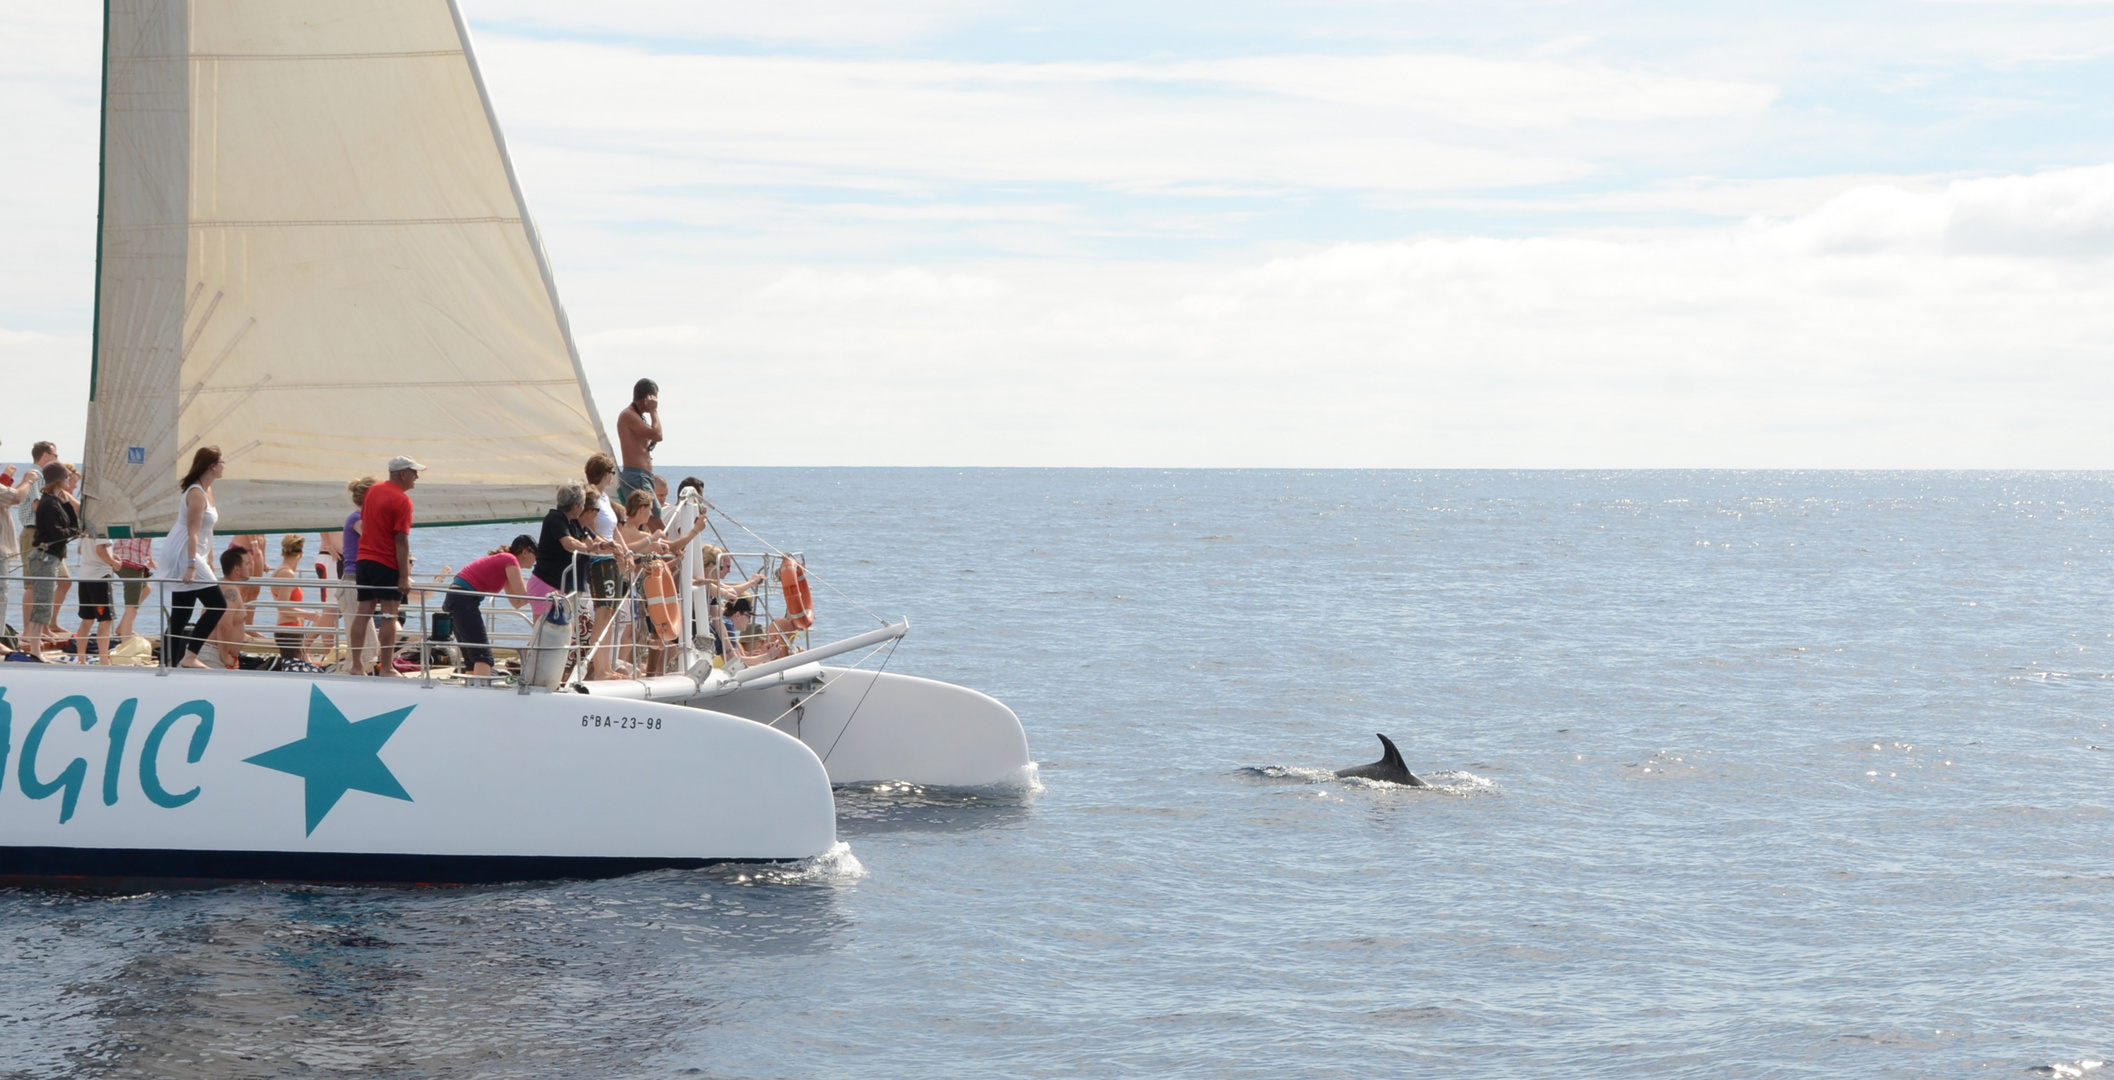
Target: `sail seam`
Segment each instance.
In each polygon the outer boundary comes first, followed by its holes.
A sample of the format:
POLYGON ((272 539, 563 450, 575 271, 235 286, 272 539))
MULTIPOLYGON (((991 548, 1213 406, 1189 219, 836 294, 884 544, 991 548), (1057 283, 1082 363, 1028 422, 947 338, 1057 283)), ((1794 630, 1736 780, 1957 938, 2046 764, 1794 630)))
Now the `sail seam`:
POLYGON ((187 55, 172 55, 122 58, 114 62, 118 64, 151 63, 163 63, 182 60, 241 61, 362 60, 366 59, 431 58, 462 56, 462 49, 359 53, 229 54, 194 53, 187 55))
POLYGON ((199 220, 186 223, 168 223, 114 227, 112 232, 141 232, 182 229, 360 226, 376 227, 478 224, 514 225, 522 223, 519 217, 483 216, 452 218, 260 220, 199 220))
MULTIPOLYGON (((274 382, 270 387, 237 386, 202 387, 192 390, 193 396, 264 391, 311 390, 358 390, 370 388, 368 383, 339 382, 282 383, 274 382)), ((422 381, 392 379, 389 385, 393 388, 490 388, 489 381, 470 380, 422 381)), ((544 386, 570 387, 576 385, 576 379, 550 379, 534 380, 516 379, 508 384, 515 387, 544 386)))

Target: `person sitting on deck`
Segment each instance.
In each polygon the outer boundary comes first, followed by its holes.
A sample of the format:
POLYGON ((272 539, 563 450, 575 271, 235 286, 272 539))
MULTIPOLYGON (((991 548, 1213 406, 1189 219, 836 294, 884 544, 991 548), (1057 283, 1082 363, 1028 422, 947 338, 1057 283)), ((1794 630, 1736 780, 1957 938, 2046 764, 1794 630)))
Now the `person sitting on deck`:
POLYGON ((231 670, 240 668, 241 650, 253 640, 248 628, 249 608, 244 596, 251 578, 248 570, 249 556, 246 548, 231 544, 219 557, 221 576, 219 586, 225 607, 221 617, 208 636, 206 645, 200 649, 198 658, 210 667, 216 666, 231 670))
MULTIPOLYGON (((244 534, 233 538, 232 543, 244 549, 247 556, 245 567, 247 579, 254 581, 269 575, 271 570, 267 555, 268 550, 267 539, 264 534, 244 534)), ((244 586, 244 599, 246 603, 253 603, 258 599, 263 587, 260 583, 244 586)))
MULTIPOLYGON (((274 638, 281 656, 287 659, 309 660, 309 634, 305 628, 322 622, 325 617, 318 612, 291 606, 282 606, 278 608, 274 638)), ((305 550, 305 537, 290 533, 281 537, 281 562, 270 574, 271 578, 298 579, 301 572, 300 563, 305 550)), ((287 586, 273 585, 271 598, 282 605, 299 604, 305 599, 304 591, 299 585, 287 586)))
POLYGON ((492 674, 494 660, 481 609, 485 594, 503 595, 517 610, 529 603, 530 591, 523 572, 536 566, 538 542, 525 534, 518 536, 507 546, 470 562, 454 575, 450 591, 443 602, 443 608, 452 618, 455 638, 461 646, 462 657, 471 675, 484 676, 492 674))
POLYGON ((789 639, 775 627, 768 633, 754 626, 754 606, 751 598, 744 596, 733 599, 726 606, 726 622, 734 654, 746 664, 754 664, 786 657, 794 652, 789 639))

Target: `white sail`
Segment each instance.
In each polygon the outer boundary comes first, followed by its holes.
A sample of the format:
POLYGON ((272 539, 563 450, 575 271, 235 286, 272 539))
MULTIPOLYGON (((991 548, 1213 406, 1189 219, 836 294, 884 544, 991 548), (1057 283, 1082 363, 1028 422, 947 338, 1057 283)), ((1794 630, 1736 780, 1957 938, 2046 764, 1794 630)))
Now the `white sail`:
POLYGON ((110 0, 107 8, 105 118, 95 354, 85 463, 87 518, 99 530, 159 535, 174 520, 180 475, 197 446, 218 445, 229 463, 216 492, 223 532, 312 530, 338 524, 349 510, 344 484, 406 453, 430 467, 415 493, 419 524, 532 519, 548 508, 553 483, 578 476, 585 457, 607 447, 544 256, 481 82, 460 13, 449 0, 110 0))

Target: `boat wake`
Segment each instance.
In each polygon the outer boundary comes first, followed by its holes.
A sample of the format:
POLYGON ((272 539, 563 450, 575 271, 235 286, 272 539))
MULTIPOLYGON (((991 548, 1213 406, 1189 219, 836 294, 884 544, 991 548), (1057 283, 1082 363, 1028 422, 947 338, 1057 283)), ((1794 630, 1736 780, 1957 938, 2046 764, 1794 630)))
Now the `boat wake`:
POLYGON ((1463 770, 1444 770, 1416 773, 1428 786, 1420 788, 1363 778, 1341 778, 1337 781, 1348 788, 1391 792, 1410 791, 1442 795, 1471 796, 1497 793, 1498 789, 1494 781, 1463 770))
POLYGON ((1296 766, 1269 765, 1245 767, 1239 773, 1255 780, 1291 784, 1339 784, 1348 789, 1381 792, 1413 792, 1438 795, 1471 796, 1496 793, 1498 789, 1494 781, 1461 769, 1416 773, 1429 786, 1422 788, 1356 777, 1338 777, 1333 770, 1296 766))
POLYGON ((890 782, 840 785, 834 789, 839 836, 851 837, 903 832, 967 832, 1015 824, 1027 813, 1039 788, 950 788, 894 781, 890 782))
POLYGON ((728 863, 716 864, 698 871, 729 885, 750 886, 803 886, 848 884, 867 875, 867 871, 846 842, 838 841, 826 851, 808 858, 784 863, 728 863))
POLYGON ((1240 772, 1253 778, 1300 783, 1316 783, 1332 781, 1336 778, 1332 770, 1317 768, 1272 765, 1243 768, 1240 772))
POLYGON ((2081 1077, 2100 1068, 2106 1064, 2103 1060, 2085 1058, 2067 1062, 2055 1062, 2048 1065, 2032 1067, 2026 1071, 2037 1075, 2055 1077, 2081 1077))

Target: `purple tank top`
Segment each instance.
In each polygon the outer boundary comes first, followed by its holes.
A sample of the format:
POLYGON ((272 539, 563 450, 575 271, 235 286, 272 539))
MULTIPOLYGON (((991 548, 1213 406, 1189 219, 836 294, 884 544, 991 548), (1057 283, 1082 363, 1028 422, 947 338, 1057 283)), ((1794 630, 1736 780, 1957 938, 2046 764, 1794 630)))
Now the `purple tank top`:
POLYGON ((341 576, 352 576, 356 568, 359 539, 359 535, 355 530, 355 525, 361 520, 361 512, 355 511, 347 517, 341 541, 342 561, 341 576))

